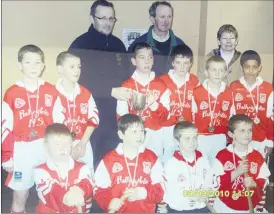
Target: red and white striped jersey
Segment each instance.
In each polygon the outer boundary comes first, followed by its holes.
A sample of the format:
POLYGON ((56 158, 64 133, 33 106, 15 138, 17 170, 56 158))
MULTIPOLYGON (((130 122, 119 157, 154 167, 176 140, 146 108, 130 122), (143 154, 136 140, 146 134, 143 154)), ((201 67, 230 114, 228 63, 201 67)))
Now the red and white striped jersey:
POLYGON ((146 212, 155 213, 156 204, 162 200, 164 193, 164 188, 163 167, 155 154, 151 151, 146 149, 142 146, 139 150, 139 155, 132 160, 125 158, 123 151, 123 145, 121 142, 116 149, 106 154, 102 161, 100 163, 95 173, 95 183, 96 187, 94 193, 94 197, 99 205, 104 211, 108 212, 108 208, 110 203, 113 198, 120 198, 126 189, 133 186, 146 188, 147 196, 144 200, 139 200, 131 202, 126 199, 124 205, 117 211, 118 213, 125 212, 148 213, 146 212), (134 177, 134 173, 136 167, 135 180, 134 177))
POLYGON ((263 195, 263 191, 268 181, 268 177, 270 176, 270 172, 265 162, 263 156, 259 152, 255 150, 249 145, 247 152, 239 152, 234 149, 232 143, 228 147, 218 153, 216 157, 216 160, 213 164, 213 170, 218 181, 219 185, 219 192, 226 192, 229 194, 219 195, 219 199, 230 208, 236 210, 249 210, 248 205, 247 194, 252 194, 252 201, 254 207, 262 203, 263 195), (243 174, 235 179, 232 183, 231 180, 231 173, 238 167, 242 160, 244 155, 248 161, 248 176, 252 177, 258 187, 249 189, 254 192, 247 192, 243 182, 244 178, 243 174))
MULTIPOLYGON (((94 185, 92 178, 92 174, 88 166, 82 163, 75 161, 70 157, 69 164, 69 170, 67 176, 63 178, 60 176, 57 168, 55 164, 50 160, 45 163, 38 166, 34 169, 34 179, 39 199, 39 203, 35 211, 39 213, 65 212, 69 213, 70 212, 77 213, 77 207, 74 206, 72 207, 65 205, 63 202, 64 195, 68 192, 70 187, 75 186, 79 187, 84 193, 84 199, 87 200, 91 197, 94 185)), ((86 206, 81 207, 84 213, 86 210, 86 206)))
POLYGON ((194 88, 198 86, 200 84, 198 79, 195 75, 187 73, 185 77, 185 81, 183 82, 179 82, 174 74, 174 70, 171 69, 168 73, 161 76, 160 77, 164 82, 169 90, 170 106, 169 115, 169 119, 162 124, 165 126, 171 126, 176 124, 179 120, 180 116, 181 116, 187 121, 191 122, 193 121, 192 114, 192 97, 194 88))
POLYGON ((208 84, 208 78, 203 84, 194 89, 193 95, 192 106, 192 111, 194 115, 194 123, 198 129, 199 133, 204 135, 221 134, 227 134, 228 128, 228 121, 230 117, 233 113, 233 107, 232 91, 226 86, 224 82, 222 82, 220 87, 218 96, 213 94, 207 86, 208 84), (214 109, 214 112, 212 122, 214 127, 214 131, 209 133, 210 119, 210 106, 212 113, 214 109), (216 102, 215 111, 214 106, 216 102), (217 103, 216 101, 217 98, 217 103), (209 102, 210 99, 210 104, 209 102))
MULTIPOLYGON (((122 85, 122 87, 125 87, 137 92, 145 94, 149 91, 156 95, 157 99, 150 107, 146 107, 142 112, 140 116, 145 119, 145 127, 154 130, 158 130, 162 127, 161 122, 167 120, 169 108, 169 91, 163 81, 156 77, 154 72, 151 72, 150 79, 146 82, 141 82, 140 79, 139 74, 135 71, 133 75, 126 81, 122 85)), ((117 118, 125 114, 129 113, 134 114, 138 114, 133 108, 131 97, 128 102, 117 100, 117 118)))
MULTIPOLYGON (((273 131, 273 124, 269 126, 269 119, 273 113, 273 88, 271 84, 265 81, 263 81, 261 77, 257 77, 256 83, 251 87, 248 86, 243 76, 237 81, 231 82, 231 88, 233 92, 235 109, 236 114, 245 114, 253 120, 257 115, 260 120, 259 124, 253 123, 253 140, 260 142, 266 139, 272 140, 270 136, 273 131), (258 115, 256 114, 256 110, 255 106, 257 106, 258 101, 258 115), (253 98, 252 102, 251 94, 253 98)), ((273 146, 273 142, 269 143, 273 146)))
POLYGON ((67 94, 61 83, 62 79, 59 79, 56 84, 56 88, 59 93, 60 98, 62 106, 62 113, 61 118, 58 118, 58 120, 63 122, 70 130, 72 132, 76 133, 75 139, 81 139, 85 131, 87 126, 91 126, 97 128, 99 124, 99 113, 96 105, 92 95, 89 90, 82 86, 76 83, 75 88, 73 93, 67 94))

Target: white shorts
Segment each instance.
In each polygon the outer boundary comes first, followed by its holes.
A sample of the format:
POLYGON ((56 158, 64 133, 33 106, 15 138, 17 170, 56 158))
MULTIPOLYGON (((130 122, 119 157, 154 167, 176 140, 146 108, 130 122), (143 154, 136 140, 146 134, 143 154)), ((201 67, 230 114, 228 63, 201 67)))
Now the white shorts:
MULTIPOLYGON (((94 173, 93 158, 93 152, 92 147, 90 141, 88 141, 86 145, 86 148, 85 155, 77 160, 78 161, 84 163, 89 166, 89 167, 92 171, 92 173, 94 173)), ((75 140, 73 144, 73 146, 77 145, 80 141, 81 140, 75 140)))
POLYGON ((163 132, 163 144, 164 150, 163 161, 164 163, 174 155, 175 150, 179 150, 179 146, 176 142, 176 141, 173 136, 174 125, 169 127, 164 127, 162 128, 163 132))
POLYGON ((235 210, 230 208, 225 204, 218 198, 216 198, 216 201, 215 199, 213 207, 217 213, 249 213, 249 210, 235 210))
POLYGON ((152 151, 161 159, 162 159, 163 155, 163 134, 162 129, 158 130, 153 130, 146 128, 146 133, 144 145, 145 147, 146 148, 152 151))
POLYGON ((47 158, 47 155, 44 149, 43 143, 45 139, 41 138, 34 141, 28 142, 14 142, 13 166, 14 170, 13 171, 10 175, 12 175, 13 176, 8 176, 6 183, 7 186, 14 190, 26 190, 30 188, 34 185, 33 174, 33 169, 37 166, 45 162, 47 158))
POLYGON ((225 134, 217 134, 215 135, 199 135, 198 138, 198 147, 197 149, 206 157, 207 157, 210 162, 211 165, 214 158, 215 158, 218 152, 225 148, 226 148, 226 138, 225 134))
POLYGON ((271 147, 273 147, 273 142, 269 140, 265 139, 264 141, 260 142, 252 140, 251 143, 251 145, 253 148, 254 149, 261 153, 264 158, 265 158, 266 153, 265 152, 265 148, 266 146, 271 147))

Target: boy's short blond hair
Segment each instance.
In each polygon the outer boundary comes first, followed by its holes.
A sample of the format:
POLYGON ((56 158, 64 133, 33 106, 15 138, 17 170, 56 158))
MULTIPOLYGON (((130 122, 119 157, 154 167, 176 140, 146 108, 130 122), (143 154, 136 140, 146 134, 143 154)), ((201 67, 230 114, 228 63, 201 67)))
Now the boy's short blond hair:
POLYGON ((18 62, 20 62, 21 63, 23 58, 26 53, 35 53, 39 55, 40 55, 41 59, 41 60, 44 64, 44 52, 37 46, 30 44, 28 45, 26 45, 20 48, 18 52, 18 62))
POLYGON ((211 63, 223 63, 225 66, 226 68, 226 63, 224 59, 220 56, 216 55, 212 56, 206 61, 206 67, 205 65, 206 70, 208 70, 211 63))
POLYGON ((181 136, 182 138, 182 131, 188 129, 197 129, 197 127, 192 123, 188 121, 180 121, 182 122, 178 122, 175 126, 173 130, 173 135, 174 139, 176 139, 179 143, 181 136))
POLYGON ((59 123, 54 123, 52 124, 47 126, 46 130, 45 131, 45 142, 46 142, 48 137, 54 135, 59 135, 72 137, 71 133, 69 129, 66 125, 59 123))
POLYGON ((226 25, 222 25, 219 29, 217 33, 217 39, 220 40, 223 33, 225 32, 229 33, 233 33, 236 39, 238 39, 238 32, 234 26, 230 24, 224 24, 226 25))
POLYGON ((75 54, 71 53, 72 52, 64 51, 66 52, 62 52, 57 56, 56 61, 56 65, 58 66, 62 66, 66 59, 67 60, 69 58, 73 57, 77 58, 81 58, 75 54))

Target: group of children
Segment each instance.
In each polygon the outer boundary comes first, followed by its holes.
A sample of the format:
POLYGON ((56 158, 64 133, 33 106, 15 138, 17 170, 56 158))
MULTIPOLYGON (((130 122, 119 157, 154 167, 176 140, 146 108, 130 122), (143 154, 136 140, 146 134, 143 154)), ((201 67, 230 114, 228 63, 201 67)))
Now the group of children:
POLYGON ((206 80, 200 84, 198 78, 190 72, 193 62, 193 53, 187 45, 178 45, 172 50, 171 57, 173 69, 163 76, 156 77, 152 69, 154 59, 152 49, 147 43, 138 43, 134 48, 131 60, 136 69, 133 74, 122 86, 130 89, 132 94, 128 101, 117 101, 118 132, 121 142, 116 149, 106 154, 94 173, 92 151, 89 139, 99 122, 98 111, 91 92, 77 83, 81 72, 81 59, 70 52, 63 52, 57 56, 56 66, 61 77, 54 86, 40 79, 44 66, 44 55, 41 49, 33 45, 24 46, 19 50, 18 61, 24 76, 23 81, 19 81, 8 89, 4 97, 2 108, 2 165, 9 173, 6 184, 14 190, 11 213, 24 213, 29 189, 35 182, 40 201, 36 212, 90 212, 92 197, 105 212, 155 212, 158 204, 158 212, 208 212, 214 208, 218 212, 249 212, 248 197, 257 211, 263 207, 264 191, 270 172, 264 161, 264 157, 270 153, 273 146, 273 89, 271 84, 264 81, 258 76, 262 66, 260 56, 254 51, 247 51, 242 54, 240 60, 243 76, 229 86, 223 80, 229 75, 228 64, 221 56, 216 55, 209 58, 205 64, 206 80))

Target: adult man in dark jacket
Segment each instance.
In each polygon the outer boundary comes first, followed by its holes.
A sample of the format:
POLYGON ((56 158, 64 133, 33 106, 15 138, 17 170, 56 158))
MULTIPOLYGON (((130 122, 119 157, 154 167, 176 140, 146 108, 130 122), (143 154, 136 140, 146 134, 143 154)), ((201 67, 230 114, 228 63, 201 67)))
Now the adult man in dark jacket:
POLYGON ((75 39, 68 50, 80 56, 81 60, 81 72, 79 83, 88 88, 91 92, 98 108, 100 121, 99 126, 91 136, 91 140, 94 153, 94 163, 96 167, 105 154, 116 147, 119 143, 119 139, 117 133, 116 107, 117 103, 117 99, 124 100, 128 100, 130 94, 129 90, 122 87, 120 87, 122 82, 126 80, 130 75, 128 67, 128 61, 125 47, 121 40, 111 34, 116 20, 113 4, 104 0, 97 0, 92 4, 90 14, 93 20, 93 23, 87 32, 75 39))
POLYGON ((169 57, 173 48, 177 45, 185 43, 179 38, 177 38, 171 29, 173 18, 173 9, 170 3, 165 1, 158 1, 153 3, 149 9, 150 18, 153 24, 149 29, 147 33, 139 37, 132 43, 128 49, 128 52, 132 52, 133 48, 136 44, 141 42, 145 42, 151 45, 155 56, 154 66, 153 67, 153 71, 157 74, 155 75, 160 75, 168 72, 171 67, 171 62, 169 61, 169 57))

